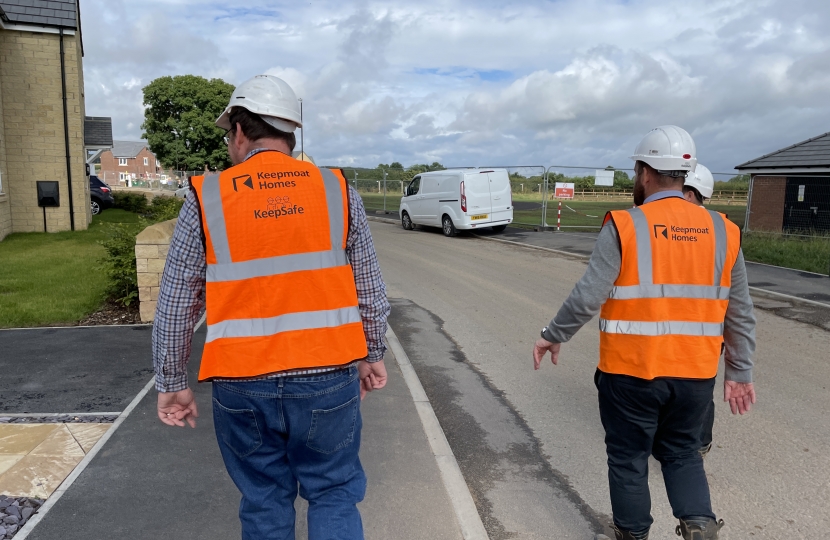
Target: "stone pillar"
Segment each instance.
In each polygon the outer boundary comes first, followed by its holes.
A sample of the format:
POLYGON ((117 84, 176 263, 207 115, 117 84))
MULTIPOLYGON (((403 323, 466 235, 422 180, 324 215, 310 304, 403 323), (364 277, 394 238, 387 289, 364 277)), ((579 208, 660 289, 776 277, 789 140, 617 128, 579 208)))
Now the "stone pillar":
POLYGON ((162 275, 177 219, 174 219, 150 226, 137 235, 135 248, 137 273, 137 282, 139 290, 140 314, 142 322, 152 322, 154 318, 162 275))

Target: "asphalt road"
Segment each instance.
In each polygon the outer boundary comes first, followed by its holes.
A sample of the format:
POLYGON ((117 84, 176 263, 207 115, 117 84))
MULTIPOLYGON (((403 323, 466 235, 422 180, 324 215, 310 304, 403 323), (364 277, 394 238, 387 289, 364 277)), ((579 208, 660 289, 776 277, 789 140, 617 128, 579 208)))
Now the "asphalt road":
MULTIPOLYGON (((583 272, 586 263, 549 253, 464 236, 449 239, 434 231, 403 231, 399 226, 371 223, 388 291, 397 311, 390 321, 406 347, 441 420, 492 538, 587 538, 594 520, 610 516, 603 438, 592 377, 596 367, 599 337, 596 322, 591 322, 564 347, 559 366, 547 364, 538 373, 532 370, 531 349, 540 329, 549 321, 583 272)), ((830 525, 830 382, 830 363, 826 362, 830 333, 815 326, 779 317, 768 311, 758 310, 756 383, 760 401, 748 417, 734 417, 718 398, 714 448, 706 462, 716 513, 728 523, 721 535, 722 540, 822 538, 830 525)), ((652 460, 651 477, 654 521, 652 540, 674 540, 674 525, 657 463, 652 460)))

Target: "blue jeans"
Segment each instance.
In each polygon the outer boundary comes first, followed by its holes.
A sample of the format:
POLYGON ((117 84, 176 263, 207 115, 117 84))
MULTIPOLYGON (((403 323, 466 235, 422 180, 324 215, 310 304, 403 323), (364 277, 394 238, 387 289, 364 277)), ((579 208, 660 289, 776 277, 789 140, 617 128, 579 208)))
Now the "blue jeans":
POLYGON ((270 380, 237 382, 213 382, 214 420, 218 442, 228 473, 242 494, 239 513, 243 540, 293 540, 295 536, 295 501, 298 493, 309 502, 308 515, 309 540, 363 540, 362 521, 356 505, 365 498, 366 478, 358 456, 362 423, 360 412, 359 379, 356 366, 319 375, 287 377, 270 380))

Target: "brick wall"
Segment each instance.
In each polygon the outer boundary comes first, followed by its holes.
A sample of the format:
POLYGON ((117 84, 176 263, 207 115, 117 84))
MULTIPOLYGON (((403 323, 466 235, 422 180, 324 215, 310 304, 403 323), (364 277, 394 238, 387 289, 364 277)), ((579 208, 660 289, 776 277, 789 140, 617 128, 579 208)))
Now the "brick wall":
POLYGON ((782 232, 785 206, 786 176, 753 176, 752 195, 749 217, 748 230, 782 232))
MULTIPOLYGON (((7 192, 13 232, 43 231, 43 213, 37 206, 36 180, 56 180, 60 182, 61 208, 47 209, 47 226, 51 232, 70 229, 69 202, 65 152, 59 35, 52 34, 2 30, 0 34, 0 96, 2 100, 3 132, 0 137, 5 143, 6 159, 3 182, 7 192)), ((83 143, 83 122, 85 113, 83 95, 82 64, 78 36, 64 36, 68 116, 75 225, 76 229, 86 229, 91 220, 88 181, 85 175, 85 159, 83 143)))
POLYGON ((140 307, 140 314, 142 322, 153 322, 161 279, 169 248, 177 220, 173 219, 168 221, 156 224, 147 228, 136 237, 136 260, 140 307))
POLYGON ((11 231, 11 213, 8 192, 8 179, 7 172, 3 115, 2 85, 0 85, 0 240, 6 237, 11 231))

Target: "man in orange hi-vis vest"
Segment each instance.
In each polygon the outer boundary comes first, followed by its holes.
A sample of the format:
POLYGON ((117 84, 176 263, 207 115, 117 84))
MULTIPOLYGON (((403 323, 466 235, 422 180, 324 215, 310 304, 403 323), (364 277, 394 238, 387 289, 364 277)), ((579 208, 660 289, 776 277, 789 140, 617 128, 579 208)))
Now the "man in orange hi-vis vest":
POLYGON ((635 150, 634 209, 609 212, 585 274, 537 342, 533 352, 535 370, 549 351, 553 364, 557 364, 561 346, 595 315, 600 314, 600 360, 595 376, 608 459, 608 474, 616 540, 647 540, 652 523, 647 461, 652 454, 661 464, 668 497, 675 517, 680 520, 675 532, 686 540, 715 540, 723 523, 713 512, 701 452, 701 428, 707 420, 723 343, 725 363, 724 397, 735 415, 747 413, 756 400, 752 379, 755 322, 740 243, 740 229, 718 213, 690 203, 683 199, 684 178, 697 168, 695 143, 687 132, 675 126, 662 126, 649 132, 635 150))
POLYGON ((186 374, 193 330, 204 307, 207 331, 198 381, 212 381, 214 421, 218 442, 228 473, 242 494, 239 513, 243 540, 294 539, 295 515, 294 504, 298 493, 308 501, 308 539, 363 539, 362 521, 356 505, 365 497, 366 478, 358 457, 361 433, 360 398, 386 384, 383 338, 390 309, 362 201, 339 170, 322 169, 291 157, 296 141, 294 131, 301 123, 298 101, 291 87, 279 78, 262 74, 236 87, 229 104, 215 124, 227 131, 225 138, 233 167, 223 172, 193 178, 169 250, 160 289, 153 333, 153 348, 159 419, 169 426, 195 425, 198 410, 186 374))

